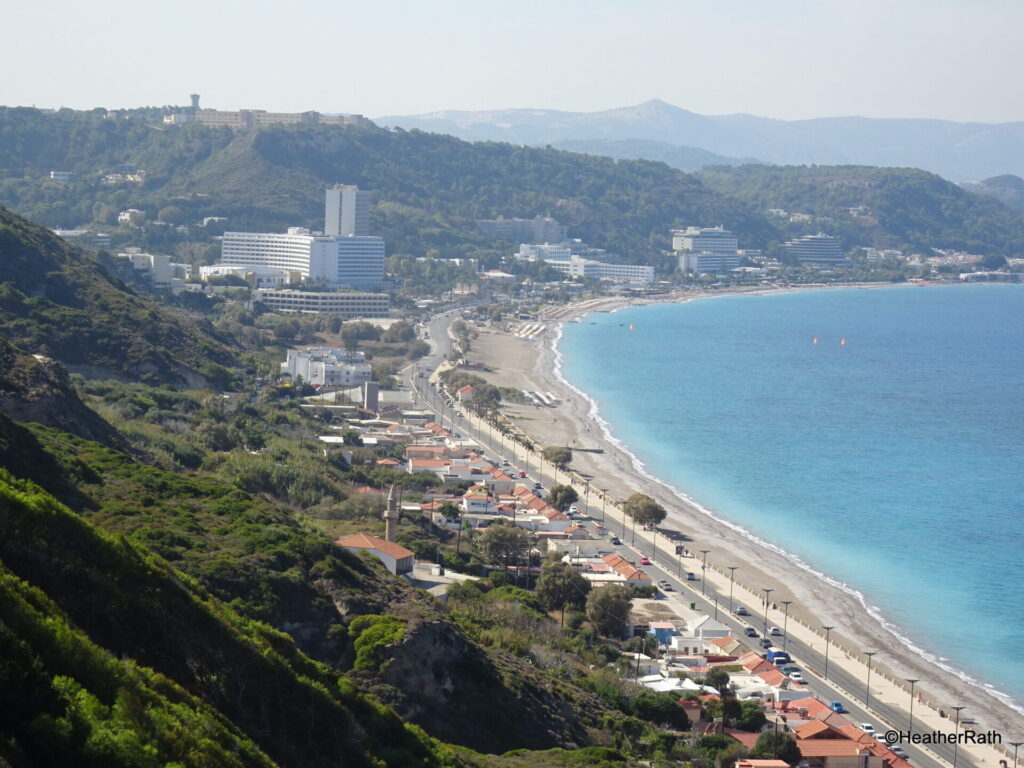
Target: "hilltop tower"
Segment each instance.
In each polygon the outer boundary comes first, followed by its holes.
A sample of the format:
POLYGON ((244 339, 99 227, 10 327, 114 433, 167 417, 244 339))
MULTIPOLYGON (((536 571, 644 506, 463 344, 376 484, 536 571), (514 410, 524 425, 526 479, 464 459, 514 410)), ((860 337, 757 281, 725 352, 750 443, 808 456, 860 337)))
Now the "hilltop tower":
POLYGON ((392 485, 389 492, 383 517, 386 526, 385 531, 385 537, 386 541, 394 543, 396 541, 397 525, 400 516, 394 492, 394 485, 392 485))
POLYGON ((200 107, 199 100, 200 102, 200 94, 190 94, 191 104, 191 109, 192 115, 199 111, 200 107))

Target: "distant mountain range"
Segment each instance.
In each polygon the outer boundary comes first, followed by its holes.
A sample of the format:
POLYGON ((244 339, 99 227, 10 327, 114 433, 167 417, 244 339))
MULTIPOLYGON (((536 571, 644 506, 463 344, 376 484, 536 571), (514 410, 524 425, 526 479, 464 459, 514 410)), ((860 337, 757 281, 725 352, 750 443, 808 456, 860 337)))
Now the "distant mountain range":
POLYGON ((1024 122, 996 124, 966 123, 924 119, 886 119, 842 117, 787 121, 742 114, 714 116, 701 115, 654 99, 639 105, 589 113, 528 109, 511 109, 491 111, 446 111, 410 116, 387 116, 374 119, 381 125, 449 134, 468 140, 490 140, 532 145, 627 140, 637 142, 631 151, 645 152, 628 156, 660 160, 689 171, 695 168, 667 159, 665 147, 638 142, 659 142, 690 152, 697 149, 725 157, 725 164, 736 164, 728 158, 756 158, 762 162, 780 164, 856 164, 921 168, 957 181, 971 181, 1004 174, 1024 175, 1024 122))

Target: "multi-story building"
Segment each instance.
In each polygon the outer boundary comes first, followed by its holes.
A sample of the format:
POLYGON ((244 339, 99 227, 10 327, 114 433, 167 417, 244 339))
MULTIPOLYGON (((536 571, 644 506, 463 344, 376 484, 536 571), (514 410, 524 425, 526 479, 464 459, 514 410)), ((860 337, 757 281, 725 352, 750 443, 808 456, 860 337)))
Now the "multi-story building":
POLYGON ((708 252, 735 255, 738 248, 738 238, 723 227, 704 228, 691 226, 684 229, 672 230, 673 242, 673 250, 677 251, 698 252, 708 252))
POLYGON ((679 251, 678 256, 678 268, 680 272, 700 274, 721 274, 739 267, 741 257, 738 252, 727 253, 710 251, 701 251, 697 252, 679 251))
POLYGON ((73 229, 75 230, 61 229, 53 229, 52 232, 60 238, 80 247, 89 247, 99 249, 108 249, 111 244, 111 239, 109 234, 101 233, 95 233, 89 230, 73 229))
POLYGON ((837 238, 819 233, 798 238, 786 242, 784 246, 788 254, 797 260, 799 264, 810 264, 833 265, 848 263, 843 254, 837 238))
POLYGON ((538 215, 532 219, 499 217, 493 220, 476 220, 477 228, 480 233, 495 240, 502 240, 514 243, 532 242, 537 243, 561 243, 567 239, 566 228, 556 220, 550 217, 542 217, 538 215))
POLYGON ((254 290, 252 298, 254 302, 260 302, 269 309, 280 312, 291 313, 321 313, 338 314, 350 317, 389 317, 390 301, 388 294, 380 293, 307 291, 288 289, 261 289, 254 290))
POLYGON ((638 283, 649 284, 654 282, 654 268, 650 266, 623 264, 614 264, 584 258, 578 255, 571 255, 570 259, 566 260, 546 261, 548 265, 572 278, 606 280, 620 282, 638 283))
POLYGON ((321 281, 330 286, 348 286, 356 288, 371 288, 380 285, 384 278, 385 244, 382 238, 373 236, 332 237, 312 234, 305 228, 290 228, 286 234, 266 233, 226 232, 222 239, 222 265, 252 268, 271 268, 287 272, 297 272, 304 278, 321 281))
POLYGON ((678 254, 678 269, 685 273, 723 273, 738 267, 741 257, 738 251, 738 239, 732 233, 720 226, 710 228, 690 226, 685 229, 672 230, 673 242, 673 250, 678 254))
POLYGON ((326 193, 324 234, 330 236, 369 236, 369 192, 360 190, 356 185, 337 185, 327 189, 326 193))
POLYGON ((118 223, 124 225, 139 226, 146 220, 146 215, 144 211, 137 209, 130 208, 119 212, 118 217, 118 223))
POLYGON ((360 386, 372 379, 371 367, 360 352, 351 352, 335 348, 311 348, 305 350, 289 349, 285 361, 280 364, 280 372, 295 381, 299 379, 314 386, 360 386))
POLYGON ((163 254, 152 254, 143 252, 137 248, 133 248, 115 255, 119 258, 124 259, 132 265, 133 270, 149 281, 153 287, 159 290, 169 289, 175 294, 179 293, 185 289, 185 283, 189 276, 190 268, 188 264, 170 262, 170 256, 163 254))
POLYGON ((517 255, 519 259, 534 260, 543 260, 549 262, 568 262, 572 256, 572 249, 570 245, 565 243, 551 244, 547 243, 537 244, 533 244, 521 243, 517 255))
POLYGON ((199 277, 206 282, 210 277, 233 275, 240 278, 254 288, 281 288, 293 283, 300 283, 302 279, 301 273, 296 270, 285 270, 267 267, 250 267, 221 264, 199 266, 199 277))
POLYGON ((191 94, 191 107, 182 112, 165 115, 163 119, 165 124, 180 124, 192 122, 214 127, 229 127, 247 130, 269 125, 305 124, 348 125, 368 125, 373 123, 362 115, 355 114, 335 115, 323 115, 315 111, 309 111, 298 113, 270 112, 263 110, 244 109, 233 111, 226 111, 199 108, 199 94, 191 94))

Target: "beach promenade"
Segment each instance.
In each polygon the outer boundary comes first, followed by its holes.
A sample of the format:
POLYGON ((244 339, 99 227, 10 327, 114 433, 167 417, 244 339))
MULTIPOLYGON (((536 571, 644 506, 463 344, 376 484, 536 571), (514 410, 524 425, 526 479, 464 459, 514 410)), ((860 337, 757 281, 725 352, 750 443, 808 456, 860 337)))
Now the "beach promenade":
POLYGON ((661 530, 683 532, 690 557, 675 557, 675 540, 661 533, 635 531, 635 551, 656 556, 654 569, 673 576, 689 570, 704 574, 705 580, 681 583, 699 603, 701 588, 711 600, 705 607, 726 614, 731 590, 733 603, 747 606, 753 626, 787 626, 787 649, 810 675, 822 699, 841 700, 879 729, 909 730, 912 699, 914 732, 957 732, 952 706, 965 706, 961 716, 978 722, 967 724, 978 732, 989 727, 1003 734, 1003 750, 970 744, 932 746, 931 751, 938 762, 994 766, 1013 756, 1008 741, 1021 740, 1024 725, 1018 715, 985 692, 928 663, 877 622, 852 591, 827 582, 810 569, 711 515, 639 471, 631 458, 601 432, 588 401, 554 374, 558 363, 551 346, 559 320, 570 319, 585 311, 614 309, 621 301, 599 300, 583 307, 560 309, 537 338, 523 339, 491 330, 479 334, 468 357, 487 366, 483 377, 502 385, 555 394, 559 402, 553 407, 517 406, 504 410, 513 426, 537 445, 566 445, 576 449, 571 471, 563 472, 545 463, 539 451, 529 451, 469 414, 454 425, 547 483, 574 484, 595 519, 604 519, 617 534, 624 527, 619 502, 635 490, 657 497, 670 513, 661 530), (826 661, 826 634, 830 641, 827 652, 828 682, 824 681, 826 661), (915 680, 913 700, 908 679, 915 680))

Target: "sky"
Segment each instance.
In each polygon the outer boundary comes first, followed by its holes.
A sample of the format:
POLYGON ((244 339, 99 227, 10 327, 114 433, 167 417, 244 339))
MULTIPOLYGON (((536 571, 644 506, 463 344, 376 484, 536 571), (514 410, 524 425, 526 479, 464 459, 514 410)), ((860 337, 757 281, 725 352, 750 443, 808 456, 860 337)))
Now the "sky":
POLYGON ((332 0, 246 0, 146 0, 132 3, 103 0, 0 0, 7 33, 0 49, 0 104, 75 108, 185 105, 191 92, 201 93, 203 106, 223 109, 260 108, 278 111, 354 112, 374 117, 451 109, 478 110, 516 107, 592 111, 637 104, 654 97, 702 114, 747 113, 786 120, 828 116, 915 117, 984 122, 1024 121, 1024 78, 1020 78, 1019 44, 1024 24, 1024 2, 1013 0, 551 0, 332 0))

